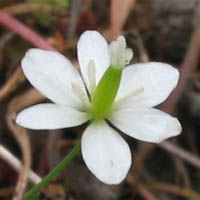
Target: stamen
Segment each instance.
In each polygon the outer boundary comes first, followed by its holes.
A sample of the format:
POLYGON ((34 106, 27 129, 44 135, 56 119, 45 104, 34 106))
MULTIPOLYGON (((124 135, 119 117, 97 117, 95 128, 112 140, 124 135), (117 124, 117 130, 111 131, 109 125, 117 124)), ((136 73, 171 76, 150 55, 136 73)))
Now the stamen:
POLYGON ((90 105, 90 104, 89 100, 87 96, 84 92, 80 87, 80 86, 75 83, 72 83, 71 86, 72 90, 77 97, 81 100, 86 107, 87 109, 90 105))
POLYGON ((135 90, 130 93, 126 96, 119 100, 115 102, 116 107, 117 106, 122 103, 124 103, 130 99, 132 97, 137 96, 144 92, 144 88, 139 88, 135 90))
POLYGON ((96 79, 95 75, 96 73, 95 68, 95 64, 93 59, 92 58, 89 62, 88 67, 88 76, 90 87, 91 97, 92 97, 95 91, 96 87, 96 79))

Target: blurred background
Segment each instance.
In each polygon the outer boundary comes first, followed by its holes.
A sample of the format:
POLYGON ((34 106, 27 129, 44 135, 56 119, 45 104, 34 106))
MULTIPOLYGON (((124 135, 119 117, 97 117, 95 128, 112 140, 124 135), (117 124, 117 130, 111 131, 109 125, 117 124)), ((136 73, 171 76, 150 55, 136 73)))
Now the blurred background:
POLYGON ((85 126, 68 129, 52 131, 38 131, 26 130, 16 125, 14 120, 18 112, 24 108, 39 102, 48 102, 45 98, 29 84, 21 71, 20 62, 26 51, 33 47, 57 50, 66 56, 77 66, 76 44, 80 34, 86 30, 97 30, 103 34, 109 42, 121 34, 125 36, 129 47, 133 49, 134 53, 133 63, 153 61, 157 61, 169 63, 180 70, 181 76, 178 86, 167 101, 162 104, 159 108, 179 118, 183 127, 183 134, 157 145, 138 141, 132 138, 126 137, 133 153, 133 162, 132 167, 125 181, 118 186, 109 186, 98 181, 88 170, 82 160, 81 155, 74 160, 70 166, 38 194, 38 199, 47 200, 172 200, 200 200, 200 74, 199 69, 200 51, 200 0, 194 0, 55 0, 0 0, 0 199, 4 200, 15 199, 21 199, 21 195, 34 185, 34 180, 30 180, 27 176, 27 171, 31 168, 38 176, 43 177, 67 154, 81 136, 85 126), (23 166, 21 170, 12 161, 17 158, 23 166), (14 157, 8 157, 7 150, 11 152, 14 157))

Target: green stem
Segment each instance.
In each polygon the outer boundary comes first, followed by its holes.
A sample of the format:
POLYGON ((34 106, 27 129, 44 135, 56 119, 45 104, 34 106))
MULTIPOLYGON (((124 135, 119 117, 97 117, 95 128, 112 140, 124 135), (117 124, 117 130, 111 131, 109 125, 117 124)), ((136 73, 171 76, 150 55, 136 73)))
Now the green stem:
POLYGON ((69 154, 51 171, 48 175, 44 177, 40 183, 36 185, 26 194, 25 195, 22 199, 23 200, 31 200, 35 199, 38 192, 45 186, 55 177, 71 162, 80 151, 80 142, 78 142, 73 148, 69 154))

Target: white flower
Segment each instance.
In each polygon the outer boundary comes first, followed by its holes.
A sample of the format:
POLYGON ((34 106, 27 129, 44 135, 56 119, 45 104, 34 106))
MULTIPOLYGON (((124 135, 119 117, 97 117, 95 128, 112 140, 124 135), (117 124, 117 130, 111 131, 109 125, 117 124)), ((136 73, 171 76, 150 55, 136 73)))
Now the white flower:
POLYGON ((121 78, 117 81, 110 76, 107 81, 101 81, 109 69, 114 66, 115 70, 121 70, 130 60, 132 56, 132 51, 126 48, 125 38, 121 36, 109 46, 103 37, 97 31, 87 31, 82 34, 78 43, 78 58, 82 77, 69 60, 57 52, 38 49, 32 49, 28 51, 22 61, 22 67, 24 73, 32 85, 53 102, 40 104, 28 108, 19 113, 16 120, 17 123, 24 127, 32 129, 56 129, 77 126, 86 122, 90 121, 89 125, 84 132, 81 141, 81 147, 83 159, 88 167, 95 176, 103 182, 109 184, 119 184, 126 176, 131 164, 131 153, 128 145, 116 130, 109 126, 108 121, 114 126, 126 134, 137 139, 144 141, 157 143, 162 141, 167 138, 180 134, 181 130, 181 125, 177 119, 153 107, 159 104, 165 100, 176 86, 179 78, 179 72, 168 64, 152 62, 148 63, 130 65, 124 68, 121 78), (118 82, 120 85, 113 89, 118 82))

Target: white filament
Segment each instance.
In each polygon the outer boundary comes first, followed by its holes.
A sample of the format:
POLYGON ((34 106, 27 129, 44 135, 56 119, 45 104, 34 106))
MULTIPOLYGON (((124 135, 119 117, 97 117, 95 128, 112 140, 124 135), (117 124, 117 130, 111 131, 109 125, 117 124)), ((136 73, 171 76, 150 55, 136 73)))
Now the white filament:
POLYGON ((127 102, 129 99, 135 96, 137 96, 144 92, 144 88, 139 88, 135 90, 130 93, 126 96, 115 102, 115 105, 118 106, 119 104, 127 102))
POLYGON ((87 94, 85 93, 84 92, 81 88, 80 86, 75 83, 72 83, 71 86, 72 90, 76 96, 80 99, 85 107, 88 108, 90 104, 87 94))
POLYGON ((96 79, 95 75, 96 73, 94 60, 92 58, 89 62, 88 67, 88 74, 89 84, 91 96, 92 97, 96 88, 96 79))

